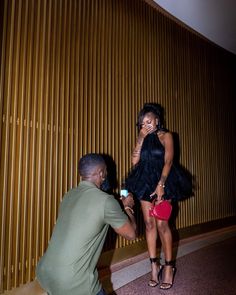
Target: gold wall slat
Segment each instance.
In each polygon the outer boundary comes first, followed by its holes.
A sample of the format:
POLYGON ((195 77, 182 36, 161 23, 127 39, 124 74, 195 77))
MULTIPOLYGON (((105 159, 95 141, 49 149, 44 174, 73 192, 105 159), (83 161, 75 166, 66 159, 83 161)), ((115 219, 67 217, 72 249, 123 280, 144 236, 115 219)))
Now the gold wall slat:
MULTIPOLYGON (((47 186, 47 172, 50 176, 51 172, 50 161, 51 157, 50 148, 50 133, 52 133, 53 128, 53 124, 50 120, 50 104, 49 100, 50 90, 49 74, 50 58, 50 37, 52 16, 51 13, 52 1, 47 1, 44 5, 44 11, 47 10, 47 16, 45 20, 44 26, 45 34, 45 53, 44 63, 45 71, 40 72, 44 77, 44 85, 41 87, 45 90, 41 94, 41 100, 43 104, 41 111, 44 117, 44 121, 43 126, 44 133, 42 136, 42 173, 41 204, 41 210, 39 216, 39 221, 42 231, 40 236, 40 242, 38 246, 39 256, 43 254, 45 247, 45 243, 47 235, 47 220, 46 216, 48 216, 47 205, 50 209, 50 206, 47 201, 48 189, 51 190, 51 184, 47 186), (43 94, 45 98, 44 102, 43 94)), ((50 217, 47 219, 50 220, 50 217)))
POLYGON ((29 167, 29 160, 30 128, 32 128, 32 122, 30 118, 30 108, 31 86, 31 80, 32 60, 31 39, 33 32, 33 26, 31 25, 33 18, 33 13, 29 13, 31 6, 28 2, 25 8, 27 16, 26 21, 26 28, 24 32, 26 36, 26 48, 21 48, 25 52, 26 60, 24 62, 26 68, 25 75, 25 85, 21 85, 25 90, 25 95, 21 99, 25 99, 24 120, 24 139, 23 146, 24 144, 23 155, 23 161, 22 184, 22 220, 21 222, 22 234, 20 254, 21 258, 21 265, 20 282, 25 282, 27 275, 27 265, 28 257, 27 253, 28 243, 28 227, 30 223, 27 217, 29 208, 28 203, 28 195, 29 175, 28 171, 29 167))
POLYGON ((40 115, 38 103, 39 102, 38 93, 40 90, 38 87, 38 82, 41 77, 39 75, 39 69, 40 47, 40 7, 41 1, 35 1, 35 8, 36 14, 32 22, 33 29, 32 30, 33 34, 32 35, 33 42, 32 47, 33 54, 32 55, 33 60, 32 75, 32 87, 30 95, 31 95, 30 101, 31 105, 29 110, 32 123, 32 129, 30 132, 30 143, 29 155, 30 153, 29 166, 30 173, 29 180, 29 191, 30 195, 28 197, 29 204, 28 217, 28 223, 30 224, 28 230, 28 238, 29 242, 27 252, 28 257, 27 262, 28 263, 27 268, 27 277, 28 281, 33 275, 33 267, 35 264, 34 252, 36 252, 36 248, 38 245, 34 246, 36 241, 36 229, 35 225, 36 223, 37 213, 35 214, 39 208, 37 208, 37 184, 40 178, 40 175, 38 175, 38 171, 40 163, 38 163, 37 158, 38 142, 39 122, 38 120, 40 115))
MULTIPOLYGON (((13 152, 11 168, 12 173, 11 178, 11 186, 10 190, 15 196, 13 205, 14 213, 12 215, 14 216, 13 221, 15 225, 15 229, 11 231, 12 230, 8 229, 13 233, 13 239, 11 252, 13 253, 12 257, 11 268, 14 263, 14 266, 12 270, 14 278, 14 284, 18 283, 19 270, 18 272, 19 264, 19 256, 20 234, 20 209, 21 201, 20 203, 21 181, 21 173, 20 169, 22 161, 19 157, 19 154, 22 150, 22 131, 19 135, 19 129, 22 124, 22 114, 19 119, 19 113, 18 109, 22 99, 18 94, 20 90, 18 86, 21 78, 20 71, 21 67, 20 66, 21 57, 20 59, 20 33, 18 30, 16 38, 16 59, 15 76, 16 74, 15 82, 13 82, 14 88, 14 93, 13 97, 14 105, 13 115, 14 129, 12 137, 13 137, 13 152), (19 165, 15 165, 16 162, 19 165), (17 148, 17 143, 18 145, 19 148, 17 148)), ((17 27, 21 27, 22 17, 22 3, 20 0, 18 3, 19 7, 18 9, 17 24, 16 22, 17 27)))
MULTIPOLYGON (((13 36, 13 25, 10 29, 6 27, 7 33, 8 38, 7 38, 5 46, 6 46, 6 63, 8 63, 8 71, 4 74, 7 75, 6 79, 8 82, 2 85, 3 89, 3 96, 8 98, 6 103, 0 108, 3 109, 3 118, 5 125, 2 130, 1 139, 3 158, 1 162, 1 171, 4 171, 1 185, 2 205, 2 219, 3 217, 2 223, 4 227, 2 229, 3 233, 1 234, 2 240, 1 239, 2 249, 1 256, 2 265, 2 269, 1 273, 4 275, 6 272, 7 276, 7 281, 6 283, 9 288, 9 281, 10 275, 9 266, 11 263, 11 259, 9 253, 12 245, 8 242, 12 240, 10 231, 12 223, 12 219, 9 215, 9 211, 11 212, 12 208, 13 207, 9 205, 12 204, 12 199, 10 200, 7 195, 8 187, 8 175, 10 166, 8 156, 9 158, 10 138, 10 132, 12 128, 9 124, 12 124, 12 118, 10 109, 11 105, 11 87, 10 83, 12 76, 12 68, 13 36), (7 272, 5 269, 5 264, 7 267, 7 272)), ((15 11, 13 6, 11 11, 12 13, 9 18, 13 21, 15 11)), ((3 100, 1 102, 3 105, 3 100)))
MULTIPOLYGON (((38 163, 37 172, 38 177, 36 179, 36 185, 35 199, 36 197, 35 206, 36 206, 35 219, 36 228, 35 239, 36 248, 33 257, 39 257, 39 253, 41 236, 40 230, 42 225, 40 218, 42 211, 41 212, 43 199, 42 196, 42 188, 43 184, 42 179, 42 169, 45 164, 42 160, 43 154, 42 156, 43 142, 43 134, 45 131, 44 125, 46 124, 45 115, 47 111, 46 100, 46 91, 44 83, 45 74, 44 76, 45 66, 44 62, 45 60, 45 50, 46 46, 45 43, 46 35, 45 37, 46 23, 46 11, 47 9, 45 1, 40 1, 41 6, 39 7, 40 12, 39 35, 39 63, 38 76, 40 82, 38 86, 38 119, 37 118, 38 124, 38 133, 36 155, 36 162, 38 163)), ((44 231, 43 227, 41 231, 44 231)))
POLYGON ((55 61, 56 43, 55 39, 56 31, 56 24, 55 20, 56 10, 53 5, 53 1, 49 1, 48 12, 50 16, 48 22, 48 36, 47 40, 48 46, 47 72, 48 106, 48 124, 47 122, 48 137, 45 131, 45 148, 48 147, 45 157, 47 157, 45 168, 45 204, 45 209, 44 216, 48 216, 45 222, 45 230, 43 242, 45 249, 47 241, 50 239, 50 234, 52 226, 52 207, 53 187, 53 183, 51 180, 53 176, 52 174, 54 162, 53 161, 53 143, 55 139, 54 109, 54 100, 50 98, 53 97, 55 81, 55 61), (51 73, 49 76, 49 69, 51 69, 51 73), (47 139, 47 145, 46 142, 46 137, 47 139))
MULTIPOLYGON (((9 182, 10 182, 9 189, 10 193, 9 198, 9 208, 10 206, 9 215, 9 219, 8 242, 8 263, 7 261, 8 269, 7 276, 10 277, 11 271, 14 275, 14 260, 17 256, 14 250, 13 246, 16 242, 16 236, 17 232, 13 224, 17 224, 17 219, 13 218, 18 216, 18 210, 16 200, 14 199, 15 187, 17 183, 15 164, 16 160, 17 152, 16 148, 17 126, 18 121, 17 118, 17 111, 18 101, 17 97, 18 87, 17 89, 19 78, 19 47, 20 43, 19 42, 19 32, 17 32, 16 41, 15 39, 16 44, 15 57, 16 62, 15 63, 15 71, 12 71, 12 79, 13 83, 12 92, 12 101, 10 118, 10 153, 9 162, 10 160, 9 167, 10 165, 9 182), (9 255, 9 253, 13 253, 13 255, 9 255)), ((21 2, 19 2, 18 12, 16 24, 17 27, 20 26, 21 16, 21 2)), ((8 286, 10 286, 10 280, 8 280, 8 286)))
MULTIPOLYGON (((236 215, 235 196, 235 101, 235 91, 234 83, 236 59, 234 55, 212 44, 174 21, 154 5, 150 6, 145 1, 129 0, 65 0, 5 0, 1 3, 0 36, 1 55, 0 74, 0 221, 0 292, 17 286, 34 278, 36 263, 47 247, 57 216, 59 204, 65 192, 78 183, 78 159, 87 152, 97 152, 109 155, 116 165, 117 179, 119 185, 131 166, 131 151, 137 135, 136 124, 138 111, 145 101, 157 101, 165 107, 167 127, 179 137, 180 161, 196 178, 197 186, 194 197, 180 203, 176 227, 180 228, 236 215)), ((144 240, 144 226, 140 213, 137 222, 141 233, 133 243, 120 237, 116 238, 115 247, 122 247, 144 240)), ((113 248, 115 236, 110 232, 103 251, 113 248)))
POLYGON ((3 119, 2 121, 3 115, 2 117, 3 111, 3 90, 4 78, 5 58, 5 52, 6 48, 3 46, 1 45, 5 44, 6 40, 6 36, 7 16, 7 5, 6 5, 3 0, 1 3, 0 1, 0 9, 1 13, 0 20, 0 49, 1 47, 0 60, 1 64, 0 71, 0 119, 1 117, 0 124, 0 134, 2 134, 2 129, 3 119))
POLYGON ((19 156, 16 162, 18 165, 18 185, 16 194, 17 198, 17 210, 16 233, 16 237, 15 250, 16 254, 15 263, 14 270, 15 268, 14 285, 18 285, 22 276, 22 273, 24 273, 22 260, 24 256, 22 249, 24 247, 24 243, 23 239, 25 230, 24 223, 22 222, 24 219, 24 205, 25 203, 23 187, 24 189, 24 176, 25 169, 24 162, 25 136, 26 118, 25 120, 26 98, 25 100, 26 94, 25 88, 26 78, 26 50, 25 50, 27 42, 26 34, 27 30, 28 12, 28 2, 22 3, 23 7, 22 8, 22 28, 23 36, 21 40, 21 45, 20 52, 21 56, 20 61, 20 71, 19 75, 21 79, 21 83, 19 85, 19 101, 20 109, 18 110, 19 124, 19 132, 17 141, 19 148, 19 156))

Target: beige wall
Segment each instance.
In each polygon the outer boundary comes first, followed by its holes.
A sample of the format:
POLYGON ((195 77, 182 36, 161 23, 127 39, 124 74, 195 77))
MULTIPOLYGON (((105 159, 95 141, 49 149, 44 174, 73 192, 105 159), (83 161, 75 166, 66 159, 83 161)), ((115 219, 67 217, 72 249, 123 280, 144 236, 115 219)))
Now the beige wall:
MULTIPOLYGON (((179 228, 236 215, 235 196, 235 119, 235 57, 188 31, 142 1, 107 0, 5 0, 1 16, 0 113, 0 218, 1 230, 0 267, 1 291, 31 280, 34 276, 35 264, 46 248, 57 215, 58 205, 64 193, 78 183, 77 163, 81 155, 91 151, 109 154, 116 161, 119 182, 130 167, 130 155, 136 134, 135 125, 137 112, 145 101, 157 101, 165 107, 167 128, 179 135, 181 154, 181 163, 197 178, 198 186, 194 197, 181 204, 177 224, 179 228)), ((125 246, 128 242, 118 237, 115 248, 125 246)), ((143 239, 142 231, 136 242, 143 239)), ((107 249, 111 247, 108 238, 107 249)))

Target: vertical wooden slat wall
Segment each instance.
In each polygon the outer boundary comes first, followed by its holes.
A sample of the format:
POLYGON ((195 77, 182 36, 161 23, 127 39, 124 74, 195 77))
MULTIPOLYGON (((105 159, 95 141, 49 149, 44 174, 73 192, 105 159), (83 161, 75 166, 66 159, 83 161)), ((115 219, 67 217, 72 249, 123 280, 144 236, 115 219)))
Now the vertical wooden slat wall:
MULTIPOLYGON (((79 158, 85 153, 96 152, 110 155, 116 163, 117 175, 119 183, 130 168, 130 156, 136 135, 135 125, 137 112, 145 101, 155 101, 161 103, 165 107, 167 127, 179 135, 181 162, 196 178, 197 186, 194 197, 180 204, 180 209, 176 227, 182 228, 192 225, 235 215, 235 120, 235 56, 209 43, 181 26, 144 2, 135 0, 5 0, 1 6, 1 17, 0 118, 0 217, 1 223, 0 228, 0 291, 6 290, 33 279, 35 266, 47 246, 57 216, 58 206, 64 193, 79 182, 77 167, 79 158)), ((130 243, 119 237, 115 247, 122 247, 130 243)), ((142 232, 136 243, 144 238, 142 232)), ((143 226, 140 219, 138 225, 143 226)))

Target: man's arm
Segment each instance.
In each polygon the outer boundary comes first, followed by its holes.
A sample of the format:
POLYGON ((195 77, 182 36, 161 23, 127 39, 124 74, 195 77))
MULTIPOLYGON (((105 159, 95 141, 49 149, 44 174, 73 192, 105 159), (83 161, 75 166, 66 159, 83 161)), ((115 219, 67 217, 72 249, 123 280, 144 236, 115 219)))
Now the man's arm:
POLYGON ((119 228, 114 228, 114 230, 115 232, 128 240, 134 240, 136 237, 136 224, 135 219, 133 215, 130 210, 127 209, 125 210, 129 218, 125 224, 119 228))
POLYGON ((124 210, 130 219, 122 226, 118 228, 114 228, 115 232, 120 235, 129 240, 134 240, 136 237, 136 228, 137 228, 135 219, 133 213, 133 209, 134 203, 133 198, 131 194, 129 194, 129 196, 125 198, 121 198, 122 202, 124 206, 124 210))

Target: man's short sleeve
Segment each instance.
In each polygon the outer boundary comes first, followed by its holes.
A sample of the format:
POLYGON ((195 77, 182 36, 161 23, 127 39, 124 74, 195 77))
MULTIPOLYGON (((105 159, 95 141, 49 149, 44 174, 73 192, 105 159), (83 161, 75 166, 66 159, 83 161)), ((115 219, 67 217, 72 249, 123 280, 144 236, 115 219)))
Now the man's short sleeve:
POLYGON ((117 200, 115 200, 113 196, 109 196, 106 201, 105 205, 104 214, 105 222, 110 225, 114 228, 118 228, 124 225, 128 219, 127 215, 122 211, 120 206, 117 200))

